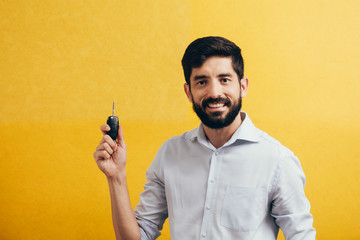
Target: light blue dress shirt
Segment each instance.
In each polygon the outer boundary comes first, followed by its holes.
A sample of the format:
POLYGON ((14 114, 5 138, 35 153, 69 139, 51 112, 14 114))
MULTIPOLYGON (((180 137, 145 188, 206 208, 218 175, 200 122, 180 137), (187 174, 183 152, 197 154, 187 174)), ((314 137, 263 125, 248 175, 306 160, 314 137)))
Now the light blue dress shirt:
POLYGON ((142 239, 150 240, 156 239, 160 234, 164 221, 169 218, 170 231, 172 240, 203 240, 207 239, 216 240, 248 239, 257 240, 273 240, 277 238, 279 226, 282 230, 286 239, 297 240, 315 240, 315 231, 309 203, 304 193, 305 176, 298 160, 291 151, 264 132, 256 128, 246 113, 242 112, 245 117, 241 125, 226 144, 217 149, 207 140, 202 125, 193 130, 172 138, 165 142, 158 152, 146 174, 147 182, 144 186, 145 190, 140 196, 140 201, 136 208, 135 213, 141 231, 142 239))

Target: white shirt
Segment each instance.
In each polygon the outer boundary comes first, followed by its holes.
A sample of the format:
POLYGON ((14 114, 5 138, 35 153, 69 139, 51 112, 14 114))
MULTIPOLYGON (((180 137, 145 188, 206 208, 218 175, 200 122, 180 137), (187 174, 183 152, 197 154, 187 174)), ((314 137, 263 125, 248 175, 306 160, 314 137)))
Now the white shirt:
POLYGON ((216 149, 206 138, 202 125, 193 130, 172 138, 165 142, 158 152, 146 174, 147 182, 144 186, 145 190, 140 196, 140 201, 136 208, 135 213, 141 231, 142 239, 156 239, 160 234, 164 221, 169 217, 171 240, 191 240, 195 239, 228 240, 234 239, 275 240, 280 226, 286 239, 315 240, 315 230, 312 225, 313 219, 310 213, 310 205, 304 193, 305 177, 299 162, 292 152, 264 132, 256 128, 246 114, 245 119, 229 141, 220 148, 216 149))

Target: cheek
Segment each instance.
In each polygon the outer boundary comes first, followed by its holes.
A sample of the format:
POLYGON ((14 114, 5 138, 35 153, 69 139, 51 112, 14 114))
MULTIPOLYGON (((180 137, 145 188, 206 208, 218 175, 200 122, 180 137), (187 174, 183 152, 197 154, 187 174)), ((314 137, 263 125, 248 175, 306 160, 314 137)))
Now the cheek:
POLYGON ((234 90, 236 89, 232 90, 233 91, 229 92, 228 98, 229 97, 233 99, 239 99, 241 96, 241 90, 239 89, 234 90))
POLYGON ((194 91, 190 93, 191 98, 193 102, 199 102, 203 100, 204 98, 201 92, 199 91, 194 91))

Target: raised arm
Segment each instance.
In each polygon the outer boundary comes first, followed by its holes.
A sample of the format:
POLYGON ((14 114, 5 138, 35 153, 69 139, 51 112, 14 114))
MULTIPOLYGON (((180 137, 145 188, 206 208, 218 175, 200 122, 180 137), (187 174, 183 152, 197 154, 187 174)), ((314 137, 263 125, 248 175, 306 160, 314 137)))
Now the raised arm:
POLYGON ((103 136, 93 155, 96 162, 100 170, 106 175, 110 192, 112 212, 113 224, 117 240, 140 240, 140 229, 138 225, 131 205, 127 186, 126 173, 125 167, 127 158, 126 153, 126 146, 123 135, 122 126, 119 127, 118 136, 118 140, 115 141, 105 133, 111 129, 106 123, 100 127, 103 134, 103 136))

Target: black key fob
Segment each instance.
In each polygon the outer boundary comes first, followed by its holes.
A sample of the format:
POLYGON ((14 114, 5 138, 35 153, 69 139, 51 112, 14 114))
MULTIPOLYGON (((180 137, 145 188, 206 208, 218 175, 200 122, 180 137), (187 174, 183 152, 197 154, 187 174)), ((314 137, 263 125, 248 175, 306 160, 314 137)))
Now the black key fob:
POLYGON ((114 140, 116 140, 118 135, 119 123, 118 117, 114 116, 109 116, 107 120, 107 124, 110 126, 110 131, 107 132, 108 135, 114 140))

